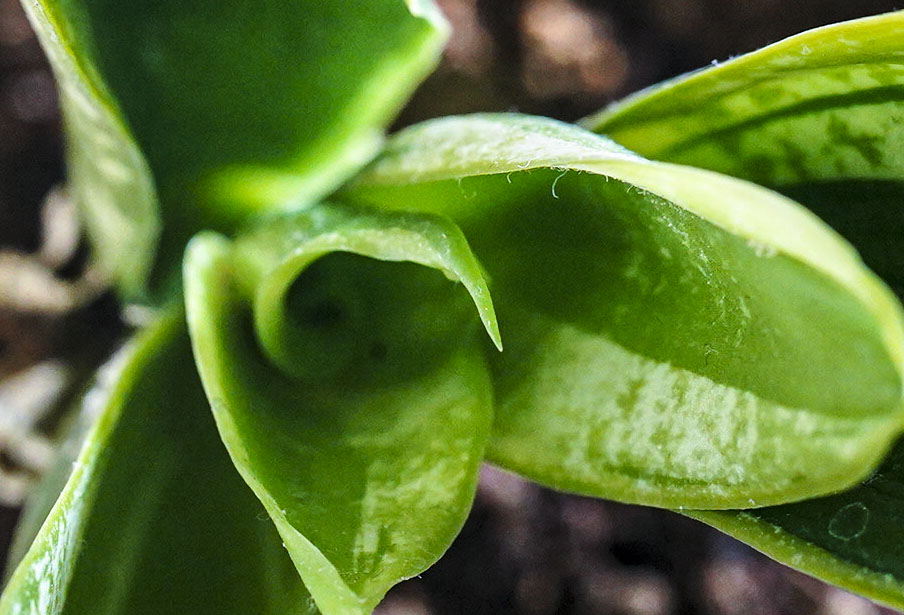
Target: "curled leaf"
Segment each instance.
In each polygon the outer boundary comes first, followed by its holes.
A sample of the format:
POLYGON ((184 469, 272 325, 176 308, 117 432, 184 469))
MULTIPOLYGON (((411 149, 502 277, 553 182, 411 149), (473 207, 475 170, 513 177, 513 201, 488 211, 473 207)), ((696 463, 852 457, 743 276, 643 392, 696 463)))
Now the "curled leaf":
POLYGON ((99 413, 62 492, 0 598, 0 614, 42 613, 48 615, 122 615, 171 613, 228 614, 251 613, 278 614, 311 612, 310 598, 300 584, 271 524, 259 521, 260 505, 236 474, 209 415, 201 386, 193 369, 190 347, 179 311, 161 319, 122 352, 85 399, 90 411, 99 413))
POLYGON ((170 291, 186 240, 203 227, 231 231, 250 213, 312 202, 333 189, 378 151, 385 127, 413 89, 436 63, 448 28, 431 1, 375 0, 359 2, 269 0, 253 3, 235 0, 192 2, 137 0, 132 2, 39 0, 24 3, 58 78, 69 140, 70 178, 101 262, 128 295, 142 295, 157 258, 155 285, 170 291))
POLYGON ((478 265, 457 227, 435 216, 373 212, 333 205, 321 205, 271 221, 233 243, 215 234, 203 233, 191 241, 185 261, 186 301, 196 360, 222 437, 239 471, 266 507, 309 591, 324 614, 369 612, 393 584, 427 569, 451 543, 469 511, 491 423, 491 391, 474 304, 492 338, 499 342, 492 305, 478 265))
POLYGON ((382 209, 428 211, 448 216, 460 225, 491 278, 506 351, 490 356, 497 402, 489 459, 540 482, 581 493, 653 505, 722 508, 762 506, 832 492, 854 483, 876 465, 901 427, 902 326, 899 304, 842 240, 810 214, 781 195, 713 172, 646 160, 599 136, 552 121, 511 114, 441 119, 412 128, 393 138, 385 152, 340 198, 382 209))

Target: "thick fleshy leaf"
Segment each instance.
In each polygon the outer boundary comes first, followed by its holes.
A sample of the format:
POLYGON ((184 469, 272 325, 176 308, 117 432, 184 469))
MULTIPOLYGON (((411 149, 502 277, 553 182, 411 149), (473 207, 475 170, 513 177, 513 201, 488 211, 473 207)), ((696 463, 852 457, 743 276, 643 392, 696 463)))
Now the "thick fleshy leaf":
POLYGON ((160 273, 165 279, 175 273, 186 239, 203 227, 230 230, 249 213, 314 200, 333 189, 378 151, 384 128, 418 82, 435 64, 445 36, 446 24, 430 0, 371 0, 356 2, 280 0, 134 1, 39 0, 24 3, 57 75, 69 138, 70 178, 101 261, 128 294, 140 293, 151 271, 159 238, 160 273))
MULTIPOLYGON (((797 36, 771 47, 646 91, 588 121, 591 125, 647 155, 724 171, 739 177, 767 182, 804 204, 852 242, 867 262, 900 296, 904 291, 904 162, 900 152, 904 139, 904 45, 904 13, 896 13, 823 28, 797 36), (692 109, 685 120, 676 117, 692 109)), ((900 481, 904 443, 899 443, 879 469, 861 486, 841 494, 806 502, 740 513, 695 512, 690 515, 711 524, 791 566, 893 606, 904 609, 904 573, 899 522, 904 511, 904 484, 900 481)))
POLYGON ((273 526, 265 519, 261 521, 262 508, 235 471, 217 433, 192 362, 188 338, 179 314, 165 317, 124 350, 101 377, 97 388, 86 397, 87 411, 99 414, 61 495, 0 598, 0 614, 9 615, 36 613, 55 615, 254 613, 277 614, 313 612, 312 602, 298 578, 273 526))
POLYGON ((760 506, 832 492, 856 482, 878 463, 901 426, 901 320, 899 304, 842 240, 802 208, 776 193, 712 172, 645 160, 600 137, 577 128, 542 119, 511 115, 448 118, 409 129, 391 141, 386 151, 341 198, 386 209, 433 211, 450 217, 460 224, 491 279, 506 351, 492 358, 497 408, 489 459, 547 485, 593 495, 653 505, 718 508, 760 506))
POLYGON ((904 11, 818 28, 727 62, 676 79, 641 92, 584 121, 586 125, 646 157, 707 168, 773 186, 780 186, 841 178, 865 178, 899 181, 904 173, 904 128, 904 44, 904 11))
POLYGON ((492 421, 490 380, 480 344, 480 315, 492 337, 499 342, 491 303, 479 268, 456 226, 434 216, 367 212, 345 207, 321 205, 273 221, 233 243, 218 234, 203 233, 190 242, 185 267, 188 315, 196 359, 222 437, 239 471, 266 507, 317 605, 327 615, 369 612, 391 586, 426 569, 443 553, 466 520, 492 421))

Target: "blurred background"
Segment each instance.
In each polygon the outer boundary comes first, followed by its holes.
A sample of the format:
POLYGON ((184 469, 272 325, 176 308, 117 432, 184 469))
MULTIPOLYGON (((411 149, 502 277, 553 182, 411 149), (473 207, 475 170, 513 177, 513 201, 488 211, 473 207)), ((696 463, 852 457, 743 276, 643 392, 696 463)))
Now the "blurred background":
MULTIPOLYGON (((486 466, 473 513, 458 540, 435 568, 393 590, 378 611, 383 615, 509 614, 540 615, 567 614, 872 615, 891 612, 774 563, 734 540, 673 513, 553 493, 486 466)), ((53 78, 17 0, 0 0, 0 554, 7 550, 22 501, 51 458, 61 413, 85 386, 95 368, 129 332, 139 313, 125 312, 91 268, 71 203, 62 188, 65 169, 53 78)), ((438 0, 455 29, 441 68, 420 88, 395 128, 433 116, 489 110, 521 111, 573 121, 631 92, 683 72, 748 51, 817 25, 893 10, 897 2, 883 0, 438 0)))

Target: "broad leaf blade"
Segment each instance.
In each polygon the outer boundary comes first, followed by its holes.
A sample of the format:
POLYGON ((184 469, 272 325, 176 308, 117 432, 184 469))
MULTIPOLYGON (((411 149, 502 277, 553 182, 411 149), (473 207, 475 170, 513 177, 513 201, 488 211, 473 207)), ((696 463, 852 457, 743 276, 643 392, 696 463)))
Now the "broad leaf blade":
POLYGON ((771 186, 778 186, 840 178, 865 178, 899 180, 904 169, 904 132, 900 128, 904 115, 904 11, 828 26, 803 33, 742 57, 676 79, 643 91, 584 121, 585 125, 650 158, 708 168, 771 186))
POLYGON ((131 3, 44 0, 23 3, 55 68, 69 135, 72 182, 102 264, 132 296, 142 291, 158 251, 160 284, 172 284, 185 242, 196 231, 207 227, 230 231, 251 212, 312 202, 331 190, 377 152, 386 125, 416 85, 435 64, 445 36, 446 24, 430 1, 374 0, 359 2, 269 0, 253 4, 239 0, 196 2, 141 0, 131 3), (162 223, 162 245, 156 245, 162 223))
POLYGON ((324 614, 368 613, 392 585, 426 569, 446 550, 469 512, 491 424, 491 390, 472 298, 492 335, 496 336, 492 306, 479 270, 459 231, 447 221, 422 215, 375 214, 327 204, 271 222, 233 244, 220 236, 205 233, 192 240, 186 258, 186 296, 195 356, 223 439, 239 471, 264 504, 276 524, 300 574, 324 614))
MULTIPOLYGON (((904 115, 904 49, 901 45, 904 12, 831 26, 805 33, 722 65, 650 89, 589 120, 593 126, 649 156, 717 169, 744 178, 768 182, 810 208, 857 247, 866 261, 900 296, 904 290, 904 199, 901 119, 904 115), (683 119, 677 116, 691 108, 697 109, 683 119), (666 130, 669 113, 676 122, 666 130)), ((904 487, 900 480, 904 444, 898 443, 886 460, 862 486, 828 498, 746 512, 694 512, 689 514, 732 535, 795 568, 898 608, 904 608, 904 570, 901 566, 900 514, 904 507, 904 487)))
POLYGON ((525 116, 475 116, 430 122, 401 133, 342 198, 382 208, 433 211, 450 217, 460 225, 491 278, 506 351, 492 358, 497 405, 490 459, 542 483, 587 494, 653 505, 723 508, 761 506, 835 491, 855 482, 877 464, 901 425, 901 318, 898 304, 841 239, 792 201, 753 185, 697 169, 651 162, 577 128, 525 116))
POLYGON ((99 415, 66 486, 31 547, 0 598, 0 614, 42 613, 55 615, 169 613, 272 613, 307 612, 311 601, 296 576, 271 524, 260 520, 260 505, 234 471, 205 406, 203 391, 192 368, 189 343, 179 314, 165 317, 128 348, 106 377, 107 383, 90 395, 88 403, 98 405, 99 415))

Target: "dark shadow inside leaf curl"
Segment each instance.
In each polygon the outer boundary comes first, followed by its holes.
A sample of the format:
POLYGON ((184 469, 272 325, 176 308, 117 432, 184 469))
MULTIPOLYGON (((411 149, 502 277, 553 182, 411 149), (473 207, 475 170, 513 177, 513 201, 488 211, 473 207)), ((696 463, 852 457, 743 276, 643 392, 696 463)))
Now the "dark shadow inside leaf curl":
POLYGON ((436 270, 410 262, 389 262, 349 253, 333 253, 320 258, 303 271, 285 295, 286 315, 290 321, 288 347, 298 366, 294 373, 321 385, 324 378, 330 385, 358 389, 416 379, 445 360, 458 339, 472 335, 479 330, 480 322, 466 290, 436 270))
POLYGON ((248 239, 244 275, 237 273, 240 249, 221 236, 206 234, 192 241, 186 258, 188 311, 198 364, 222 436, 240 472, 267 508, 305 583, 324 612, 367 613, 394 583, 425 570, 448 547, 469 509, 489 433, 492 410, 489 374, 480 349, 480 319, 465 287, 443 276, 444 267, 470 275, 473 260, 461 264, 466 243, 444 243, 451 228, 440 222, 405 216, 355 217, 325 205, 318 212, 301 214, 248 239), (272 260, 256 262, 253 257, 276 245, 272 260), (331 222, 317 232, 311 230, 312 215, 331 222), (343 251, 353 249, 390 258, 385 261, 343 251), (417 258, 428 266, 394 259, 417 258), (395 250, 401 244, 408 248, 404 255, 395 250))

